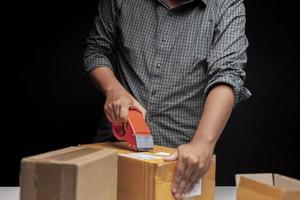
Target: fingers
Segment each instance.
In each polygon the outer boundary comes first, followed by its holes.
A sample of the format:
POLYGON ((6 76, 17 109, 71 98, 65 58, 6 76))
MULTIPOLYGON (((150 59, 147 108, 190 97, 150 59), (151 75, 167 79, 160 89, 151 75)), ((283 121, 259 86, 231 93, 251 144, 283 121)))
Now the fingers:
MULTIPOLYGON (((184 198, 193 188, 198 180, 208 169, 211 158, 210 154, 206 154, 205 151, 199 151, 199 149, 191 144, 186 144, 178 147, 177 150, 177 160, 178 160, 174 174, 173 180, 172 191, 176 198, 184 198)), ((164 159, 166 160, 173 160, 176 156, 172 154, 171 156, 164 159)))
POLYGON ((175 195, 176 198, 179 198, 178 194, 179 195, 180 193, 178 192, 182 189, 178 187, 180 186, 182 179, 183 174, 184 176, 184 171, 186 167, 184 161, 183 163, 182 155, 181 157, 179 150, 178 152, 178 158, 177 158, 178 160, 175 171, 173 181, 172 187, 172 191, 175 195))
POLYGON ((128 107, 123 106, 119 108, 119 117, 120 121, 124 123, 127 122, 128 115, 129 109, 128 107))
POLYGON ((188 167, 187 168, 183 177, 184 181, 185 179, 187 183, 186 184, 182 190, 182 194, 184 194, 184 195, 191 191, 195 184, 198 180, 203 170, 202 169, 201 165, 199 165, 198 159, 195 157, 190 156, 184 161, 186 162, 188 167))
POLYGON ((104 111, 109 122, 112 123, 123 123, 127 122, 127 119, 129 108, 132 104, 129 100, 125 100, 121 99, 116 101, 111 101, 107 100, 104 106, 104 111))
POLYGON ((115 119, 114 112, 113 114, 112 107, 108 106, 110 105, 105 105, 104 108, 104 112, 108 121, 111 123, 113 123, 115 119))
POLYGON ((177 150, 169 156, 164 158, 165 159, 163 160, 168 162, 169 161, 173 161, 177 160, 178 157, 177 150))
POLYGON ((191 190, 193 186, 194 180, 193 182, 193 177, 192 177, 197 170, 195 165, 196 165, 195 161, 193 164, 189 163, 188 162, 187 167, 185 171, 181 181, 184 182, 184 185, 180 188, 179 193, 181 194, 185 194, 191 190))
POLYGON ((110 104, 106 104, 104 107, 104 111, 109 122, 112 123, 120 123, 124 121, 126 122, 127 118, 128 111, 128 107, 126 107, 116 104, 112 104, 112 103, 110 104), (126 117, 123 116, 126 115, 126 117))
POLYGON ((109 122, 114 123, 126 123, 127 121, 128 116, 129 108, 132 108, 137 110, 142 113, 142 114, 145 120, 146 111, 142 105, 134 99, 121 99, 116 101, 111 101, 107 100, 104 106, 104 111, 109 122))
POLYGON ((189 191, 192 186, 192 181, 191 177, 195 170, 197 162, 196 160, 191 162, 189 158, 185 158, 183 162, 185 167, 183 175, 181 176, 179 182, 178 180, 178 185, 177 190, 175 196, 177 198, 181 198, 189 191))
POLYGON ((117 104, 112 104, 112 111, 114 118, 114 120, 119 122, 120 120, 120 109, 121 107, 117 104))
POLYGON ((183 180, 185 184, 183 187, 182 192, 181 190, 177 192, 181 192, 180 195, 180 197, 185 197, 195 186, 195 185, 200 178, 204 175, 208 167, 204 166, 204 162, 200 163, 193 161, 189 160, 187 165, 191 165, 190 166, 194 165, 194 167, 187 167, 189 168, 185 170, 185 173, 183 177, 183 180))
POLYGON ((134 100, 133 103, 133 105, 129 107, 132 109, 135 109, 142 113, 144 120, 146 115, 146 110, 138 101, 134 100))
POLYGON ((181 179, 179 182, 179 184, 176 191, 175 196, 177 198, 183 198, 184 196, 183 190, 184 188, 188 183, 185 179, 181 179))
POLYGON ((201 172, 199 170, 195 169, 194 169, 193 173, 190 176, 189 181, 185 186, 182 192, 182 193, 184 196, 192 190, 195 186, 196 182, 200 179, 201 175, 200 176, 201 172))

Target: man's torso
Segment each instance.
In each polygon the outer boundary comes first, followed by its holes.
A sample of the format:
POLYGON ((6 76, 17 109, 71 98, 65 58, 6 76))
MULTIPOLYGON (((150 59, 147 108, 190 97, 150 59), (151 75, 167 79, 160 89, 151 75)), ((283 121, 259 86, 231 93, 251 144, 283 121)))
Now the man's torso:
POLYGON ((192 138, 197 127, 203 108, 205 100, 204 91, 207 81, 207 63, 206 61, 213 38, 214 24, 214 9, 208 2, 196 1, 170 11, 163 2, 152 0, 131 0, 129 1, 118 1, 117 25, 117 61, 114 66, 114 70, 121 82, 147 110, 147 120, 152 132, 155 144, 170 146, 177 146, 180 144, 189 142, 192 138))

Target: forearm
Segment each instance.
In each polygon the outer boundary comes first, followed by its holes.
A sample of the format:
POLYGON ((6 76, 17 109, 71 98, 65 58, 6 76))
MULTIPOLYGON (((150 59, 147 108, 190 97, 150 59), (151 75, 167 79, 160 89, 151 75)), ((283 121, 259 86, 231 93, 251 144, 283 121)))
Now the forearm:
POLYGON ((115 76, 113 71, 110 68, 106 67, 98 67, 90 72, 89 74, 96 87, 100 90, 106 95, 108 91, 112 90, 114 88, 123 88, 122 86, 115 76))
POLYGON ((93 81, 98 88, 105 94, 106 98, 104 107, 104 111, 108 120, 112 123, 117 122, 115 123, 125 122, 127 121, 128 111, 130 107, 136 109, 142 113, 144 118, 146 114, 146 111, 144 107, 129 93, 127 91, 116 78, 113 72, 110 68, 106 67, 98 67, 90 72, 90 76, 93 81))
POLYGON ((211 89, 207 97, 200 121, 192 142, 193 143, 203 143, 211 145, 214 147, 224 128, 229 118, 233 108, 234 104, 234 94, 232 89, 229 85, 223 84, 222 85, 218 85, 211 89))

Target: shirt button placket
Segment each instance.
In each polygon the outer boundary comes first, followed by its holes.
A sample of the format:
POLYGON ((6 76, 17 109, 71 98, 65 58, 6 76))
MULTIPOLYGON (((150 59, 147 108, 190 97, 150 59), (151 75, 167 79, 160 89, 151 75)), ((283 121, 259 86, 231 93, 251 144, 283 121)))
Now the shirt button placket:
POLYGON ((159 63, 157 63, 156 66, 157 69, 160 69, 161 68, 161 64, 159 63))
POLYGON ((154 96, 155 95, 157 91, 154 89, 151 91, 151 95, 154 96))

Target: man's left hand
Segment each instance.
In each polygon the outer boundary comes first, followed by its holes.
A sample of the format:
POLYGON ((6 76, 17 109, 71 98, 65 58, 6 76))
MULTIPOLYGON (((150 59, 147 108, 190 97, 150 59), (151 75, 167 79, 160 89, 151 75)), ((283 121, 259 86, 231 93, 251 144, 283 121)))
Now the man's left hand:
POLYGON ((173 179, 172 192, 176 198, 183 198, 187 193, 191 191, 198 179, 202 177, 207 171, 209 167, 211 162, 214 149, 214 145, 209 144, 200 142, 196 143, 191 142, 191 143, 180 145, 174 153, 168 157, 165 158, 165 161, 171 161, 178 160, 176 168, 173 179))

